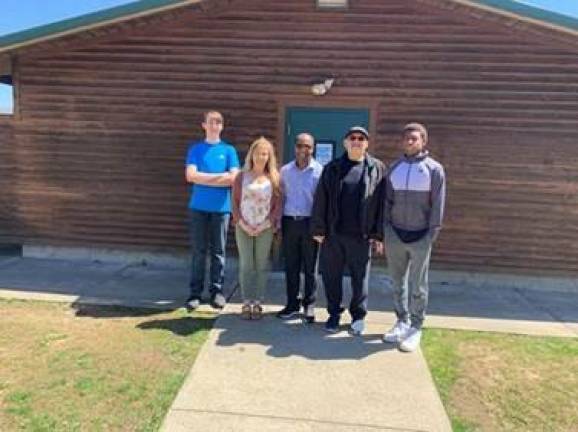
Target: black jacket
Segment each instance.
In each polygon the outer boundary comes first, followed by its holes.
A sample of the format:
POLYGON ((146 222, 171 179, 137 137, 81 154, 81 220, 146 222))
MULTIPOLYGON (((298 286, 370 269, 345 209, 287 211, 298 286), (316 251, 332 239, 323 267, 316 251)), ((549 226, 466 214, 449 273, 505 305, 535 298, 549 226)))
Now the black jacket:
MULTIPOLYGON (((342 177, 341 173, 347 153, 340 158, 329 162, 324 168, 315 194, 312 211, 311 232, 313 236, 330 236, 335 234, 338 222, 340 203, 340 195, 342 187, 342 177)), ((383 205, 385 197, 385 166, 381 161, 367 154, 364 163, 363 179, 364 189, 363 200, 361 204, 359 217, 361 232, 365 238, 383 241, 384 234, 383 229, 383 205)))

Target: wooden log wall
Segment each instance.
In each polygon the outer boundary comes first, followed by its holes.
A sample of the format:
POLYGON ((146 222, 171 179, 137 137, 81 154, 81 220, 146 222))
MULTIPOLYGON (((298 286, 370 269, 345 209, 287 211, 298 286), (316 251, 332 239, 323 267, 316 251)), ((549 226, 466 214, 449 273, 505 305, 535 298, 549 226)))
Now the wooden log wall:
POLYGON ((434 263, 443 267, 528 272, 578 274, 578 82, 578 44, 490 20, 474 9, 441 7, 452 2, 439 0, 351 0, 348 12, 318 11, 313 0, 269 1, 231 1, 221 8, 188 7, 147 25, 119 24, 111 34, 85 34, 58 44, 45 43, 19 53, 20 119, 12 123, 13 137, 4 123, 0 124, 2 189, 12 192, 1 197, 0 236, 36 244, 112 247, 181 248, 187 246, 186 217, 187 190, 183 180, 185 150, 190 139, 201 136, 200 121, 203 110, 218 109, 226 115, 225 137, 244 151, 253 138, 263 133, 278 142, 279 97, 300 95, 306 103, 310 84, 329 74, 337 79, 326 100, 329 105, 345 100, 366 104, 378 101, 377 126, 372 151, 389 163, 398 153, 398 131, 408 121, 422 121, 430 127, 432 154, 447 166, 448 196, 446 224, 434 254, 434 263), (19 215, 16 223, 7 214, 7 208, 19 215))
POLYGON ((11 183, 16 171, 11 150, 14 142, 12 122, 6 117, 0 116, 0 227, 2 234, 2 243, 8 243, 13 242, 17 244, 24 233, 19 225, 19 215, 17 201, 17 197, 15 194, 11 183))

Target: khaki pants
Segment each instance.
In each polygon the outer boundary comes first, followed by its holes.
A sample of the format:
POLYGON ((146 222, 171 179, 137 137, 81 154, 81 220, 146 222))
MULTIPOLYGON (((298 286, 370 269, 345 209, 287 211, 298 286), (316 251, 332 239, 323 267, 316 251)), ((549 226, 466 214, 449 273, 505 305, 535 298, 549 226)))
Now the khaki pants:
POLYGON ((265 230, 255 237, 249 236, 241 227, 237 226, 235 233, 239 256, 239 280, 243 302, 250 301, 263 301, 270 267, 269 260, 273 236, 273 232, 271 228, 265 230))

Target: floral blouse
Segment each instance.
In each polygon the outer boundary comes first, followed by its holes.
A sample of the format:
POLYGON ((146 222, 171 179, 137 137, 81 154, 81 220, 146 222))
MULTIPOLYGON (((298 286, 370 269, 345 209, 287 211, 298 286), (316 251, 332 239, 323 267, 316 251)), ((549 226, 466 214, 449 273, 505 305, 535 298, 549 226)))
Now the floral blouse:
POLYGON ((271 208, 272 186, 271 182, 268 178, 266 181, 257 183, 250 175, 245 175, 243 179, 240 209, 241 216, 243 220, 253 227, 269 228, 272 224, 268 218, 271 208))
POLYGON ((254 228, 265 229, 271 227, 276 230, 280 222, 280 211, 282 208, 282 198, 273 194, 273 185, 269 179, 263 182, 256 183, 252 175, 246 172, 241 172, 235 180, 233 187, 233 218, 235 223, 241 222, 245 223, 254 228))

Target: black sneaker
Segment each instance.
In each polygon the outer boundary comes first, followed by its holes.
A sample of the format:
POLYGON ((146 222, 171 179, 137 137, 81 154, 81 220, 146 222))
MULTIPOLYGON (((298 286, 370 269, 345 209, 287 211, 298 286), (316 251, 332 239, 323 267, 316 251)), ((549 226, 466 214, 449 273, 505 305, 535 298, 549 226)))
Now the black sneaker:
POLYGON ((224 308, 226 304, 226 300, 223 294, 219 292, 216 292, 211 298, 211 299, 210 303, 213 308, 218 309, 222 309, 224 308))
POLYGON ((325 324, 325 331, 329 332, 330 333, 337 333, 339 330, 340 315, 331 315, 328 319, 325 324))
POLYGON ((288 319, 298 315, 299 313, 299 308, 292 307, 288 306, 286 306, 276 314, 277 317, 283 319, 288 319))
POLYGON ((200 305, 200 299, 198 298, 189 298, 185 303, 185 308, 190 312, 196 310, 200 305))

